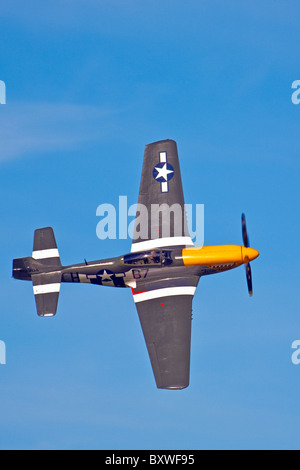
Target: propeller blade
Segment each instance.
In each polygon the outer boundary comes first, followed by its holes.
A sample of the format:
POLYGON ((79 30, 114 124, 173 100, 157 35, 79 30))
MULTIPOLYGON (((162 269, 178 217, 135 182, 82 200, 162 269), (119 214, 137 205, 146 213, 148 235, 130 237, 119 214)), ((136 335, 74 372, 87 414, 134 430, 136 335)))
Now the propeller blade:
POLYGON ((249 262, 246 266, 246 273, 247 281, 249 296, 252 296, 253 294, 252 280, 252 276, 250 264, 249 262))
MULTIPOLYGON (((249 296, 252 296, 253 294, 252 276, 250 264, 249 262, 245 265, 246 273, 247 284, 248 288, 249 296)), ((247 231, 245 214, 242 214, 242 233, 244 246, 247 248, 250 248, 250 244, 248 235, 247 231)))
POLYGON ((247 233, 246 222, 245 214, 242 214, 242 233, 244 245, 245 247, 249 247, 250 245, 248 235, 247 233))

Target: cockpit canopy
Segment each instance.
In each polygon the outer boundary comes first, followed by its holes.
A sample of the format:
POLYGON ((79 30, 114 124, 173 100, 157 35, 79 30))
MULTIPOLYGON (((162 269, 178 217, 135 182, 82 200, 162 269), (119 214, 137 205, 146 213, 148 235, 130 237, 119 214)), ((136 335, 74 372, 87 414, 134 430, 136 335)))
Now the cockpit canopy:
POLYGON ((152 250, 147 252, 133 253, 124 256, 123 260, 124 264, 135 265, 157 265, 166 266, 172 264, 171 251, 163 250, 152 250))

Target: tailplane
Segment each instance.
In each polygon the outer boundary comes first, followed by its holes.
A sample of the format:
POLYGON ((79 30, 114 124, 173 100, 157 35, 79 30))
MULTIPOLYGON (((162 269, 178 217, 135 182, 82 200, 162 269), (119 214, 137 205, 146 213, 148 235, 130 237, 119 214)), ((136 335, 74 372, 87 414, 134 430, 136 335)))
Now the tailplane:
POLYGON ((33 288, 36 304, 38 316, 47 317, 56 315, 59 294, 60 290, 61 282, 61 271, 47 273, 37 274, 32 275, 33 288))
POLYGON ((54 316, 56 313, 60 288, 61 282, 61 269, 62 267, 53 230, 50 226, 46 228, 37 229, 34 234, 34 240, 32 257, 21 258, 13 260, 13 277, 17 279, 28 280, 32 281, 38 316, 54 316))
POLYGON ((34 237, 34 242, 33 249, 32 258, 47 266, 61 266, 60 258, 53 230, 51 227, 44 228, 35 230, 34 237))

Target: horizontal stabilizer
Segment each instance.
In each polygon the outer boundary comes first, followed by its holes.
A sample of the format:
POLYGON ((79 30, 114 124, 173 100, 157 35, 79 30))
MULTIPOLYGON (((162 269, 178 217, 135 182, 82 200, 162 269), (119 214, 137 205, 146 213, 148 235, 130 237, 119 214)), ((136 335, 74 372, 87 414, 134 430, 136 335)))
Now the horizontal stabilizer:
POLYGON ((56 313, 61 282, 61 271, 39 274, 32 275, 33 290, 35 297, 37 312, 39 316, 54 316, 56 313))
POLYGON ((42 263, 48 266, 61 266, 60 258, 53 230, 50 226, 45 228, 35 230, 34 237, 34 241, 32 257, 42 263))

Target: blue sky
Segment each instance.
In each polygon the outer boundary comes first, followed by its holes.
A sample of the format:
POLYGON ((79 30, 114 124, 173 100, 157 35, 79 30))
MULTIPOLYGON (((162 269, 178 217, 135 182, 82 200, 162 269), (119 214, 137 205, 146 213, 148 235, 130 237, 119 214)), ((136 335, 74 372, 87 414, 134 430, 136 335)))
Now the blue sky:
POLYGON ((291 342, 300 338, 298 252, 299 219, 299 133, 300 107, 291 102, 293 80, 300 80, 299 25, 299 2, 293 0, 256 2, 163 0, 148 2, 109 0, 72 0, 46 2, 11 0, 0 5, 0 77, 7 85, 6 105, 0 105, 1 302, 0 339, 6 343, 7 365, 0 365, 0 449, 208 449, 299 448, 300 411, 299 406, 300 367, 291 363, 291 342), (96 209, 100 203, 117 204, 119 195, 127 195, 129 205, 136 203, 145 144, 167 138, 177 140, 186 203, 205 204, 205 244, 242 243, 240 216, 245 211, 251 244, 262 254, 252 265, 254 297, 248 298, 244 268, 201 279, 194 300, 190 388, 177 393, 156 389, 131 291, 82 285, 62 285, 57 316, 53 319, 37 318, 31 285, 11 279, 11 259, 31 254, 34 228, 52 225, 54 229, 63 264, 115 256, 130 251, 130 240, 99 240, 96 235, 96 209))

